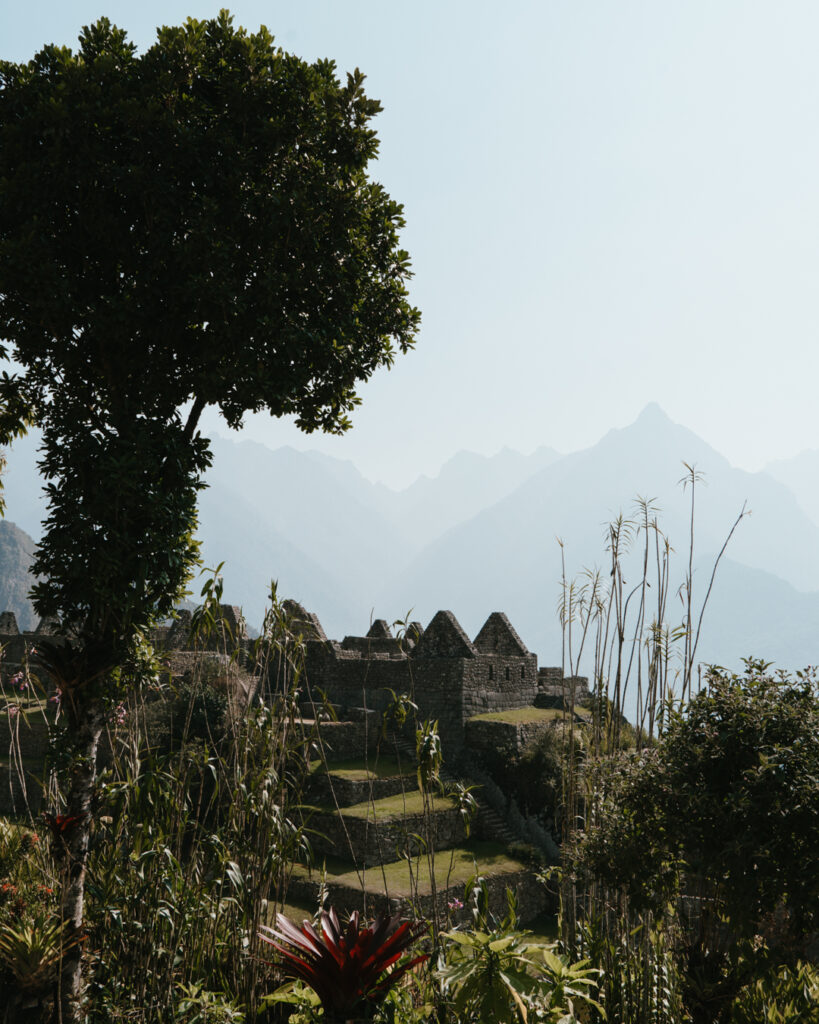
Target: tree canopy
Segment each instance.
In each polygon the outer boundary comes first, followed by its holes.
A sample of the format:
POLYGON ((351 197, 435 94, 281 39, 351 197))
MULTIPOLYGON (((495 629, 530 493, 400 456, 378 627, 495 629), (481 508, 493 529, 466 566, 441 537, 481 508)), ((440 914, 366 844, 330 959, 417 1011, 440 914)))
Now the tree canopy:
POLYGON ((599 825, 588 834, 586 854, 598 875, 613 885, 626 885, 633 899, 661 906, 678 883, 713 898, 738 933, 751 934, 780 904, 786 907, 796 929, 803 934, 819 920, 819 688, 813 672, 800 673, 796 678, 768 672, 765 663, 751 660, 744 676, 713 669, 707 686, 681 711, 677 709, 659 746, 623 759, 610 787, 605 810, 599 825))
POLYGON ((193 521, 196 492, 188 486, 208 464, 206 444, 194 435, 203 407, 216 405, 234 428, 247 410, 294 415, 302 429, 346 430, 357 384, 411 346, 420 315, 407 301, 408 256, 398 245, 402 209, 365 173, 379 146, 370 122, 381 106, 365 95, 358 70, 339 83, 332 61, 305 62, 277 48, 266 29, 246 34, 223 11, 216 19, 160 29, 156 43, 142 55, 106 18, 83 30, 78 51, 48 46, 25 65, 0 64, 0 336, 18 368, 0 381, 0 444, 9 441, 24 419, 42 425, 51 514, 37 569, 49 582, 37 591, 38 610, 81 624, 93 594, 144 590, 147 605, 162 604, 188 570, 192 548, 184 539, 193 521))
MULTIPOLYGON (((197 425, 205 407, 216 406, 233 428, 249 410, 294 416, 301 429, 341 432, 349 427, 358 384, 412 345, 420 317, 407 298, 408 258, 398 243, 403 211, 366 172, 379 147, 370 122, 381 106, 363 93, 363 75, 356 70, 340 83, 332 61, 305 62, 277 48, 266 28, 247 34, 224 11, 216 18, 158 30, 156 43, 142 55, 106 18, 82 30, 77 51, 48 45, 27 64, 0 63, 0 357, 11 360, 0 378, 0 446, 33 424, 43 428, 41 467, 47 486, 48 515, 33 571, 44 581, 35 590, 35 609, 61 618, 71 640, 47 655, 61 689, 70 746, 63 918, 80 933, 97 744, 114 671, 141 651, 140 637, 180 596, 195 560, 196 496, 211 455, 197 425)), ((78 943, 63 958, 62 1020, 81 1019, 78 943)))

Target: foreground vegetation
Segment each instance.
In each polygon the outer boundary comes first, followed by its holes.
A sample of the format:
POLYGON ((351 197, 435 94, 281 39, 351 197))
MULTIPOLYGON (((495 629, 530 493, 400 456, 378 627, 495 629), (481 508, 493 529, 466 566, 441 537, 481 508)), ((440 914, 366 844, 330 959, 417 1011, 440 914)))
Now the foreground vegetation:
MULTIPOLYGON (((472 859, 443 850, 432 863, 465 888, 436 921, 416 928, 406 956, 419 959, 397 984, 356 988, 341 1018, 302 980, 288 982, 288 961, 266 943, 282 909, 321 925, 323 906, 287 906, 288 881, 311 861, 309 816, 303 795, 321 755, 314 724, 299 717, 299 645, 275 607, 255 651, 256 703, 239 714, 226 691, 201 678, 172 684, 159 667, 126 704, 112 708, 108 723, 111 751, 98 786, 93 815, 84 946, 87 1022, 294 1021, 353 1019, 399 1022, 570 1021, 685 1022, 811 1021, 819 1019, 819 972, 811 965, 819 910, 819 802, 819 688, 813 671, 790 678, 754 661, 740 677, 716 670, 685 705, 669 705, 654 739, 622 726, 619 747, 592 757, 594 735, 615 729, 610 705, 598 701, 579 735, 575 715, 567 725, 572 738, 552 768, 551 792, 583 809, 581 827, 565 831, 563 868, 543 871, 542 884, 560 888, 561 910, 556 941, 520 930, 513 897, 502 921, 492 917, 478 865, 505 853, 475 847, 472 859), (274 664, 281 684, 275 697, 264 689, 274 664)), ((63 882, 65 833, 74 825, 61 807, 65 765, 55 756, 49 763, 47 812, 40 818, 6 820, 0 828, 0 1001, 7 1003, 5 1021, 51 1019, 60 958, 70 932, 61 925, 58 891, 63 882)), ((31 717, 49 693, 29 671, 23 688, 5 693, 6 714, 16 706, 31 717)), ((383 764, 332 766, 354 777, 392 776, 399 764, 385 753, 383 764)), ((421 853, 404 894, 411 917, 429 864, 421 853)), ((199 622, 211 642, 219 593, 210 589, 199 622)))
MULTIPOLYGON (((481 859, 450 861, 445 877, 464 881, 463 900, 436 901, 438 868, 428 826, 408 853, 407 911, 418 920, 423 881, 433 901, 428 923, 344 923, 323 914, 326 894, 309 911, 322 930, 297 933, 277 918, 293 875, 312 862, 305 786, 323 747, 316 726, 300 719, 300 647, 275 601, 252 659, 247 700, 236 702, 229 668, 221 680, 171 680, 147 638, 183 591, 196 558, 196 497, 211 455, 198 423, 206 406, 217 406, 234 428, 247 410, 296 415, 304 429, 346 430, 357 384, 412 345, 420 316, 407 300, 408 259, 397 243, 402 211, 365 172, 378 147, 369 122, 378 111, 357 71, 342 86, 328 61, 309 65, 275 49, 266 29, 248 36, 224 12, 214 20, 165 29, 143 57, 105 19, 83 31, 77 55, 50 46, 27 65, 0 65, 0 355, 15 362, 0 378, 0 444, 39 425, 50 509, 34 567, 36 611, 61 618, 65 642, 40 645, 41 680, 28 670, 3 681, 10 739, 8 780, 27 778, 25 723, 49 702, 59 703, 44 774, 44 814, 0 822, 0 999, 6 1023, 48 1020, 90 1024, 372 1020, 399 1022, 619 1021, 640 1024, 816 1020, 819 980, 811 959, 819 906, 819 697, 814 673, 777 677, 756 660, 739 677, 716 670, 700 680, 696 656, 704 603, 696 614, 691 556, 682 589, 683 622, 669 624, 670 553, 649 501, 608 529, 609 568, 563 585, 564 663, 572 680, 590 657, 594 699, 584 715, 543 713, 556 731, 507 768, 528 836, 559 832, 563 864, 541 878, 559 891, 558 940, 545 943, 520 930, 513 896, 503 919, 492 918, 481 859), (315 972, 346 935, 359 952, 340 988, 315 972), (389 942, 416 962, 403 975, 389 942), (319 958, 295 971, 300 954, 319 958)), ((434 722, 410 722, 411 694, 401 694, 406 722, 417 738, 418 809, 428 825, 441 789, 441 745, 434 722)), ((234 651, 211 583, 195 619, 203 646, 221 639, 229 666, 234 651)), ((401 814, 405 796, 381 805, 401 814)), ((470 810, 462 787, 457 808, 470 810)))

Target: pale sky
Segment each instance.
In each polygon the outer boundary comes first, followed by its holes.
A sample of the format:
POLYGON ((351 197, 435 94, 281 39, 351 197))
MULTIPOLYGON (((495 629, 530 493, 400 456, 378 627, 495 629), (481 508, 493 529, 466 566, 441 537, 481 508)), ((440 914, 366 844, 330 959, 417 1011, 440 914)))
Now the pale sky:
MULTIPOLYGON (((357 66, 368 75, 368 90, 386 108, 375 122, 383 148, 371 172, 406 209, 404 240, 416 271, 410 295, 424 316, 416 350, 365 386, 353 431, 343 438, 305 437, 288 424, 254 416, 246 425, 247 435, 275 446, 313 447, 354 462, 369 476, 402 485, 464 448, 489 454, 506 445, 527 452, 544 443, 565 452, 592 444, 611 427, 625 426, 650 400, 748 470, 819 445, 819 60, 819 5, 815 1, 689 0, 684 3, 586 0, 469 0, 244 2, 231 5, 237 22, 253 29, 266 23, 280 45, 306 59, 333 57, 341 74, 357 66)), ((152 42, 155 25, 214 15, 220 5, 193 0, 133 3, 74 0, 0 5, 0 57, 25 61, 47 41, 74 45, 79 27, 105 13, 143 49, 152 42)))

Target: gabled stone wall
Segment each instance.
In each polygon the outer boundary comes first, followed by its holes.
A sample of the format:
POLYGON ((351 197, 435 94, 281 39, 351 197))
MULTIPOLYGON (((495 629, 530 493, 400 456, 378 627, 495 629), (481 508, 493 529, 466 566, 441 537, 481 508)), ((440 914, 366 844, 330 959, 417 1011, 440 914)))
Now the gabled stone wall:
MULTIPOLYGON (((457 755, 466 742, 465 723, 475 715, 532 706, 561 706, 566 695, 574 689, 576 703, 589 696, 586 679, 564 679, 560 668, 538 668, 536 655, 529 652, 504 613, 492 612, 472 642, 451 611, 439 611, 424 630, 420 623, 412 623, 403 637, 394 636, 385 620, 374 620, 365 636, 347 636, 340 642, 328 639, 317 616, 294 601, 284 602, 290 633, 303 639, 306 666, 301 683, 307 703, 319 704, 325 696, 343 719, 353 708, 384 711, 397 694, 408 694, 417 705, 420 720, 436 720, 447 756, 457 755)), ((211 654, 198 652, 191 646, 191 611, 180 610, 177 619, 155 631, 154 644, 168 652, 172 669, 192 668, 197 658, 215 657, 215 652, 239 646, 244 661, 251 649, 239 607, 223 604, 222 614, 228 624, 229 637, 218 630, 206 645, 211 654)), ((0 644, 3 648, 3 670, 10 676, 40 639, 54 639, 60 628, 53 622, 42 622, 34 632, 20 633, 13 613, 0 613, 0 644)), ((271 670, 268 685, 275 687, 276 670, 271 670)))

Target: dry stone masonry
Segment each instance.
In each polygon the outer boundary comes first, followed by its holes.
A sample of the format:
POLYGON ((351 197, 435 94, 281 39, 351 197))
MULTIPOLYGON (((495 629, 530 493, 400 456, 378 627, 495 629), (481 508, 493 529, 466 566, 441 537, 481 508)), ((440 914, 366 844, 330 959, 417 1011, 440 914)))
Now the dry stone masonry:
MULTIPOLYGON (((376 865, 419 854, 415 837, 424 833, 439 851, 454 850, 464 844, 464 823, 451 798, 440 798, 428 823, 419 815, 412 738, 403 737, 402 773, 392 778, 347 779, 333 764, 378 759, 384 712, 400 693, 415 702, 419 720, 437 720, 446 766, 468 780, 470 757, 514 759, 540 730, 554 724, 558 710, 588 701, 587 681, 580 677, 564 677, 560 668, 541 668, 504 613, 494 611, 471 640, 451 611, 440 610, 425 628, 416 621, 395 632, 383 618, 373 621, 365 635, 329 640, 317 616, 293 600, 284 603, 288 635, 298 637, 303 650, 302 717, 320 722, 321 742, 329 766, 313 779, 317 854, 339 857, 355 871, 370 869, 371 882, 350 888, 349 875, 342 873, 330 887, 337 906, 383 905, 397 909, 403 898, 379 885, 376 865), (394 802, 400 794, 404 804, 396 815, 394 802), (334 720, 327 720, 328 704, 335 710, 334 720)), ((222 605, 223 622, 205 644, 191 641, 192 613, 180 609, 176 620, 156 630, 153 642, 174 679, 196 676, 230 692, 242 702, 257 693, 274 692, 283 666, 274 662, 261 686, 245 668, 252 662, 252 648, 239 607, 222 605), (224 651, 239 647, 238 660, 224 651)), ((26 665, 36 673, 38 641, 59 639, 59 624, 42 621, 35 631, 21 633, 12 612, 0 614, 0 679, 5 684, 26 665)), ((515 887, 529 918, 545 907, 545 894, 526 865, 507 858, 503 875, 486 874, 493 901, 502 912, 507 883, 515 887)), ((504 846, 511 839, 507 825, 487 804, 481 810, 473 839, 504 846)), ((26 730, 27 757, 41 762, 47 747, 47 720, 42 714, 42 729, 26 730)), ((0 780, 0 813, 18 810, 19 797, 8 771, 0 780)), ((320 880, 310 872, 296 871, 292 891, 313 900, 320 880)), ((0 744, 11 743, 12 714, 0 715, 0 744)), ((438 895, 445 900, 458 896, 457 885, 438 895)))

